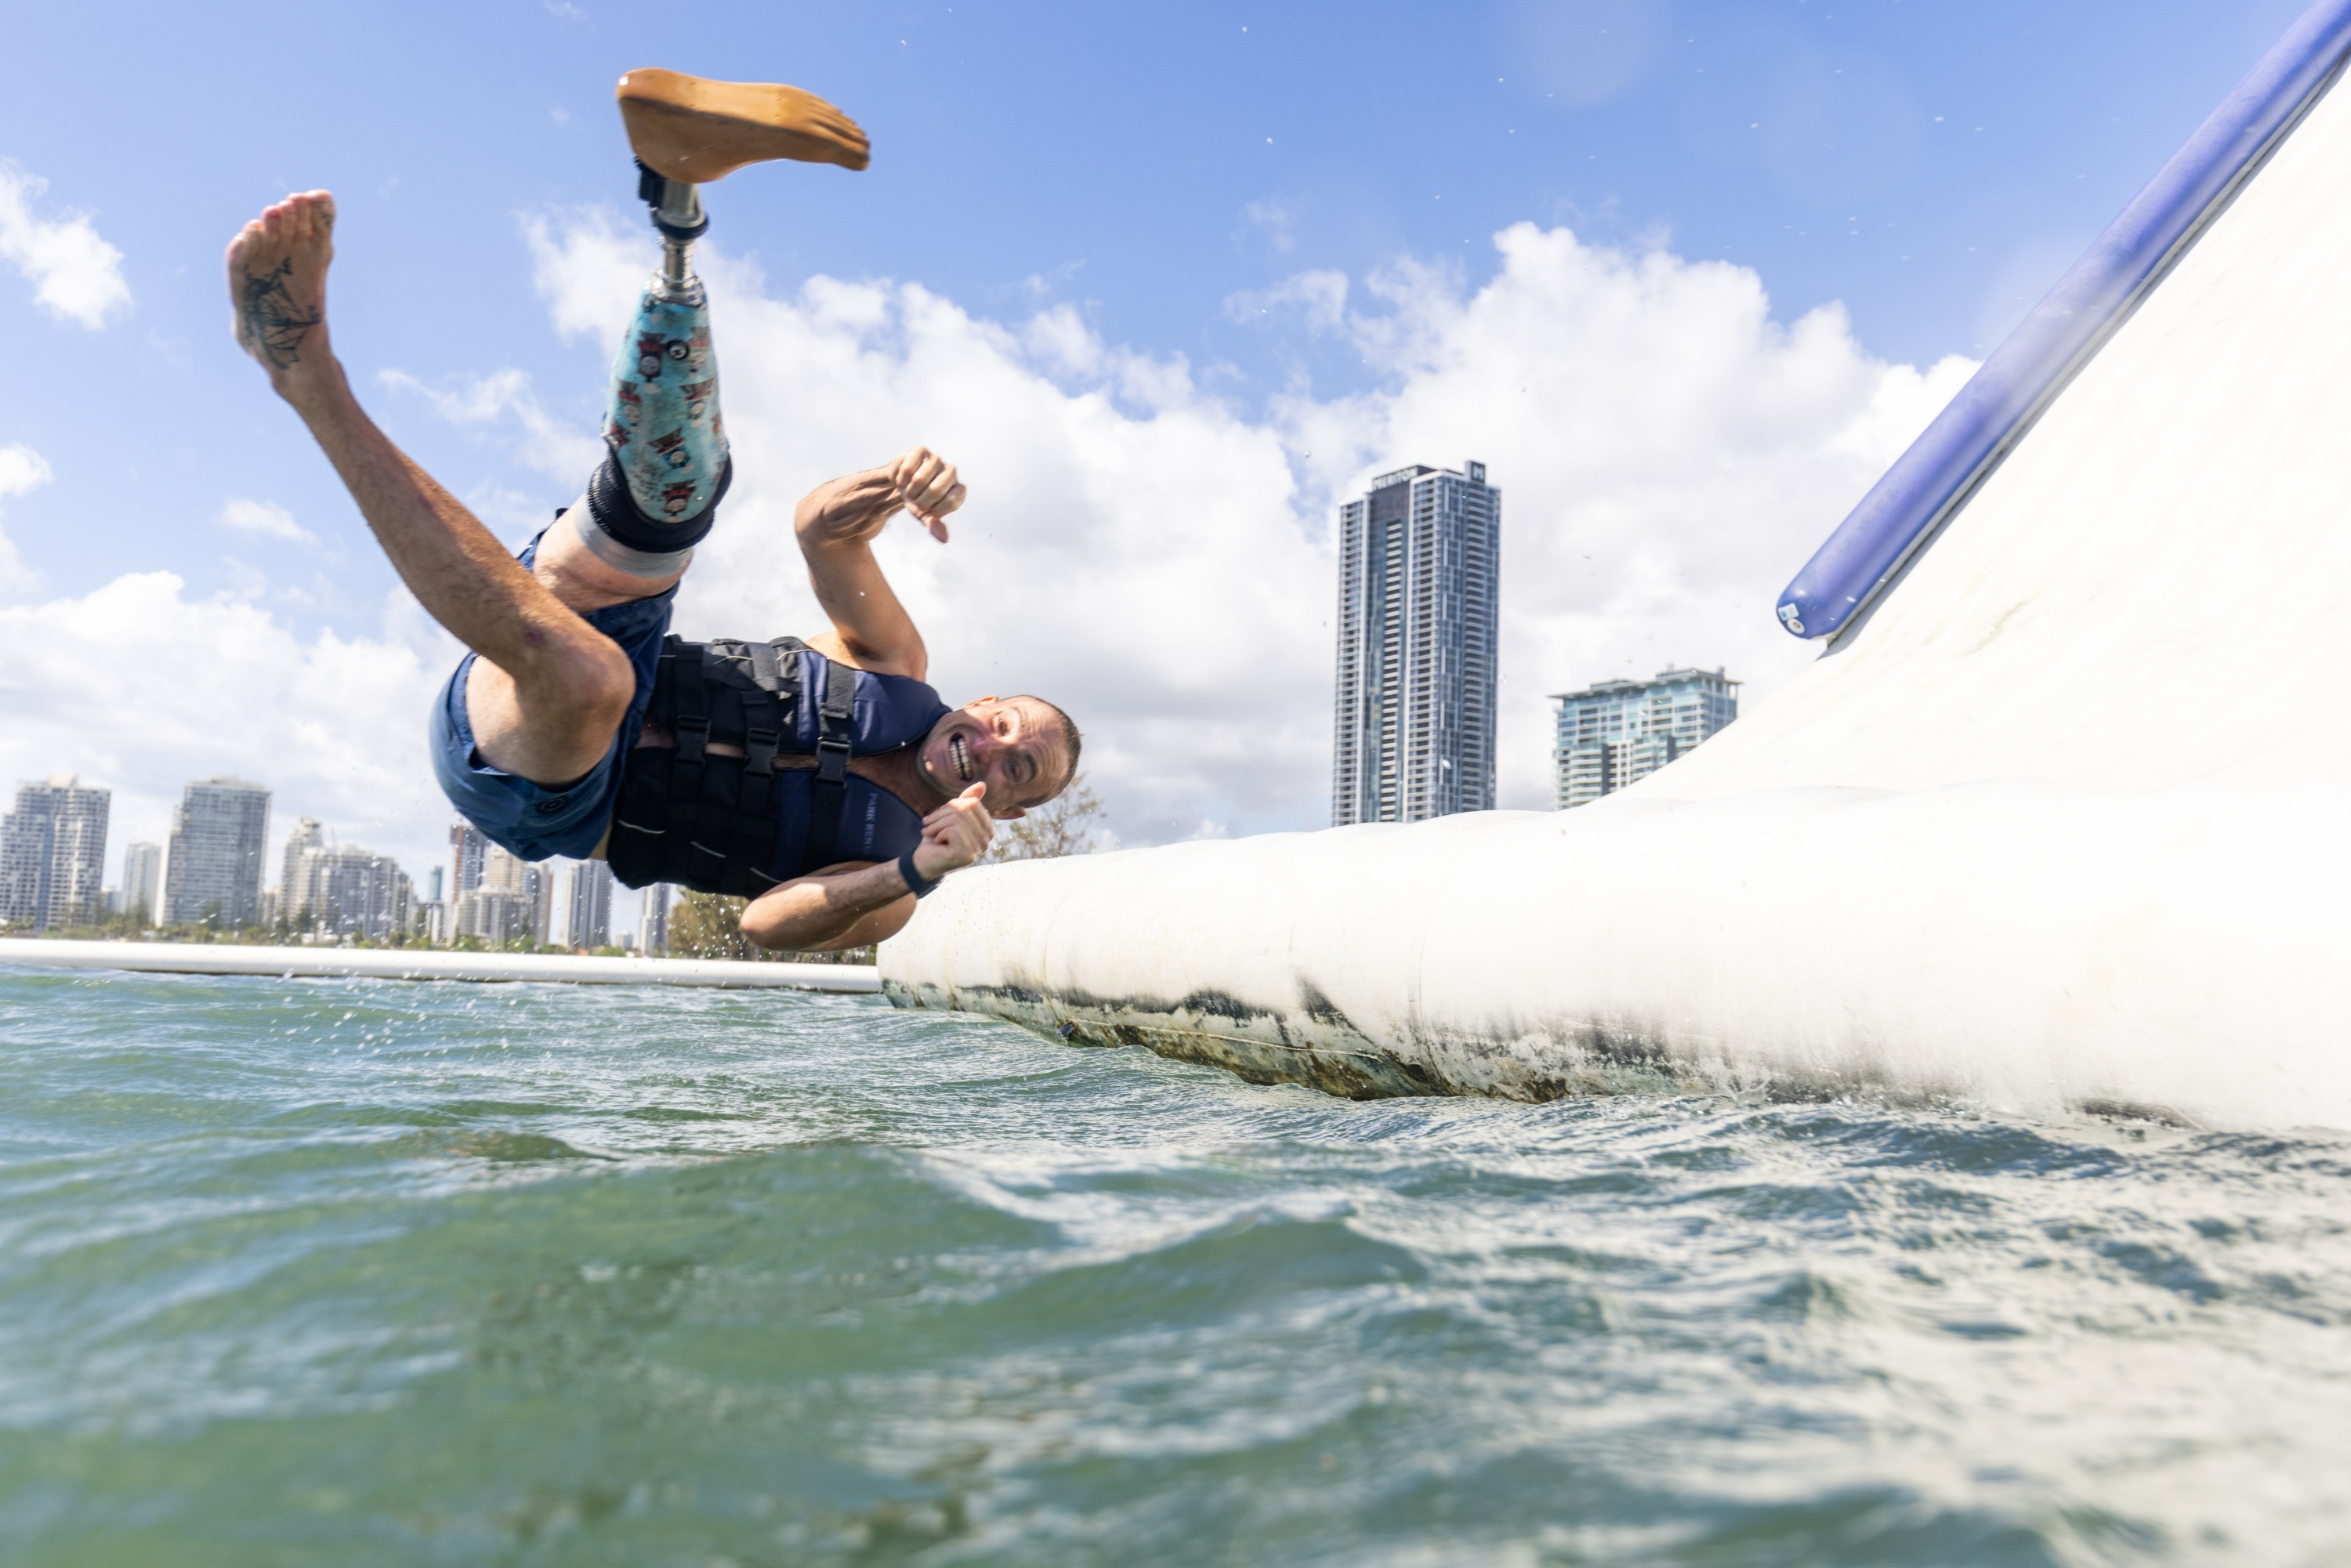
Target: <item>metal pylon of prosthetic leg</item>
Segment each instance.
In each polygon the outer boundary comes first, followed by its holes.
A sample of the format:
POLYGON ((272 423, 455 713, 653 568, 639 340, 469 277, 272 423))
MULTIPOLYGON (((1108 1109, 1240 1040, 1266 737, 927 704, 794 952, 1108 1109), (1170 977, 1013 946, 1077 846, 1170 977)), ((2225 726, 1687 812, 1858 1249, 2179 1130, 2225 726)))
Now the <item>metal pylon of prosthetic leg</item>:
POLYGON ((708 221, 699 200, 698 186, 664 177, 640 162, 640 197, 652 207, 652 222, 664 241, 661 278, 674 297, 696 289, 691 262, 693 243, 707 231, 708 221))

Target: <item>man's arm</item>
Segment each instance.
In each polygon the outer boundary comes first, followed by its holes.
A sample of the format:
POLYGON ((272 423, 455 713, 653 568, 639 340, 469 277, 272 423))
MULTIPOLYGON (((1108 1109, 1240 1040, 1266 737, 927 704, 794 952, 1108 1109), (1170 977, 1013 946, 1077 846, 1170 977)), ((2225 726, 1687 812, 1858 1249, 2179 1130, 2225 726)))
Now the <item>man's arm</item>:
POLYGON ((916 903, 895 862, 851 863, 782 883, 750 904, 740 920, 745 936, 759 946, 777 951, 821 951, 864 946, 896 935, 911 918, 916 903))
POLYGON ((815 645, 862 669, 925 679, 928 656, 918 630, 885 580, 870 544, 899 509, 908 509, 943 544, 948 538, 945 517, 961 506, 967 494, 953 465, 919 446, 883 467, 829 482, 802 499, 796 514, 796 530, 817 598, 832 623, 837 650, 815 645))
MULTIPOLYGON (((896 862, 840 866, 779 884, 748 904, 740 922, 744 935, 758 946, 774 950, 808 951, 863 946, 894 936, 911 919, 916 901, 896 862)), ((933 882, 977 860, 992 840, 994 822, 981 801, 987 786, 976 783, 925 818, 921 840, 913 852, 917 875, 933 882)))

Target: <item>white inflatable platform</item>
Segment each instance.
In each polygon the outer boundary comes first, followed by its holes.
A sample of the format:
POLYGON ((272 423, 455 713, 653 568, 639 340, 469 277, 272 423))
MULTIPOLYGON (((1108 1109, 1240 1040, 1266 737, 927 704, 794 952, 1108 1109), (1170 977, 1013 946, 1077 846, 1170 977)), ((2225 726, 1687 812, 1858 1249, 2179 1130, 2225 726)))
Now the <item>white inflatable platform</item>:
POLYGON ((2351 0, 2314 7, 2006 344, 1792 583, 1780 612, 1792 632, 1824 639, 1819 662, 1701 748, 1622 793, 1564 814, 1500 812, 1009 865, 955 875, 879 958, 883 989, 900 1006, 986 1011, 1078 1044, 1125 1044, 1344 1094, 1477 1093, 1531 1099, 1628 1089, 1946 1096, 2025 1109, 2106 1108, 2219 1123, 2351 1126, 2351 722, 2332 694, 2351 667, 2351 90, 2335 90, 2351 44, 2351 0))

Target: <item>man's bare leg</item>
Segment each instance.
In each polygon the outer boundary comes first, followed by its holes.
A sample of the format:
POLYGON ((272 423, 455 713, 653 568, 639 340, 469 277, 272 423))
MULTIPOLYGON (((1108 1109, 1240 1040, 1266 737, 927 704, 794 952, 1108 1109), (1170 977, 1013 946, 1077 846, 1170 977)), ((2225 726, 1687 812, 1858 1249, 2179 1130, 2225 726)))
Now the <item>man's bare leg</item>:
POLYGON ((620 647, 582 621, 580 612, 660 592, 669 585, 616 572, 580 549, 553 550, 537 573, 523 568, 471 513, 389 441, 358 403, 330 348, 325 303, 335 212, 330 194, 316 190, 274 204, 233 239, 225 257, 238 341, 267 371, 273 388, 299 413, 340 475, 400 576, 434 618, 477 654, 466 698, 478 748, 490 765, 542 784, 559 786, 586 774, 605 755, 633 694, 633 671, 620 647))

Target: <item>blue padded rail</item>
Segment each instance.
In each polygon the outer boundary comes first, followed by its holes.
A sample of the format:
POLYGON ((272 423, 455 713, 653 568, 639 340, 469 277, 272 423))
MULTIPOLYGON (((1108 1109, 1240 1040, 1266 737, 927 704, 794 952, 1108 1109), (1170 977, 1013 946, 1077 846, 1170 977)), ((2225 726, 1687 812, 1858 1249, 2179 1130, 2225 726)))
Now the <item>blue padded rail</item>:
POLYGON ((2311 7, 1992 354, 1939 415, 1884 476, 1785 589, 1777 608, 1783 627, 1802 638, 1831 637, 1847 625, 1974 490, 2043 410, 2329 84, 2351 48, 2351 0, 2322 0, 2311 7))

